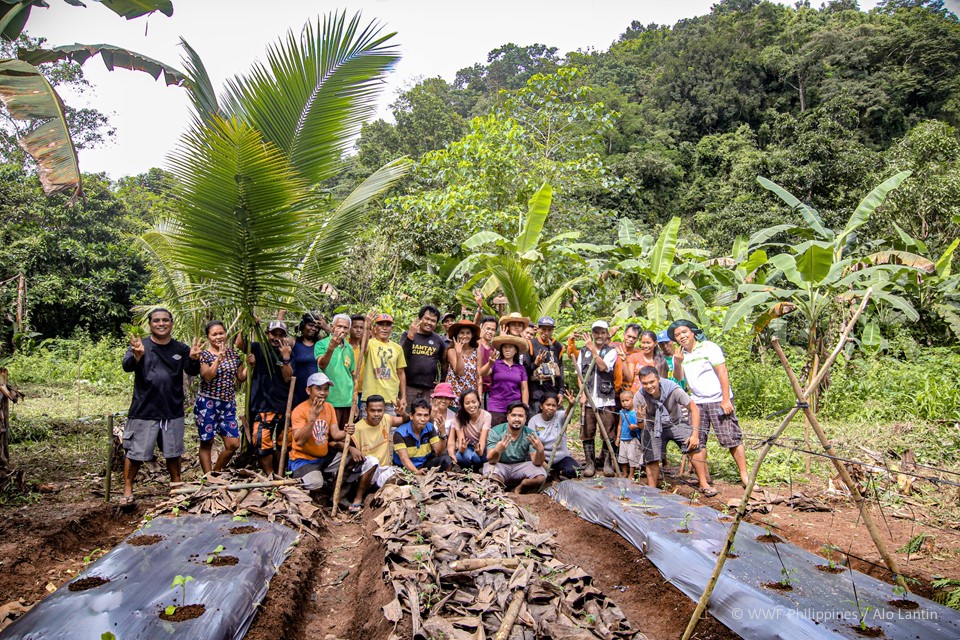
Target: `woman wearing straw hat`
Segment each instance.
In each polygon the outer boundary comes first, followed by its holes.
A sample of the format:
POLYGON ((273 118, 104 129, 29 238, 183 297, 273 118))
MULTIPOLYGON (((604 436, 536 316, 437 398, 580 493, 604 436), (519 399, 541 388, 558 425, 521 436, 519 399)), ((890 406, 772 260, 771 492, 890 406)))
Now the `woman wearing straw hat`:
POLYGON ((526 368, 520 362, 520 355, 524 349, 529 349, 529 343, 520 337, 509 335, 500 335, 493 339, 494 355, 480 370, 479 375, 484 378, 490 376, 491 382, 487 409, 491 413, 493 425, 499 425, 506 422, 507 409, 511 403, 520 401, 526 404, 529 400, 526 368))
POLYGON ((450 344, 445 353, 449 367, 446 382, 452 386, 453 392, 457 398, 468 389, 479 389, 480 380, 478 373, 478 346, 480 327, 474 323, 467 320, 462 320, 451 325, 447 330, 447 336, 450 340, 450 344))

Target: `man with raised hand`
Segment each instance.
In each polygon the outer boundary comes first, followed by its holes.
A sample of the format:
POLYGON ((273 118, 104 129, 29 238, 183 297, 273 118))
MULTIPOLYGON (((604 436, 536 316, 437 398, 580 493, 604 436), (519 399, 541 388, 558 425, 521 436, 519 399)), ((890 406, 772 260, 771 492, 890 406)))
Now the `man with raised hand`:
POLYGON ((564 387, 562 358, 563 346, 553 338, 555 327, 555 320, 548 316, 542 316, 537 323, 537 335, 531 340, 532 352, 531 357, 523 359, 528 373, 531 416, 540 414, 540 405, 545 394, 553 394, 558 397, 562 396, 564 387))
MULTIPOLYGON (((609 324, 601 319, 593 323, 590 336, 581 336, 585 343, 579 354, 577 364, 578 380, 583 381, 591 364, 596 361, 592 374, 584 383, 584 393, 589 393, 597 410, 595 413, 585 398, 581 397, 583 415, 581 437, 583 443, 585 459, 584 477, 591 477, 596 474, 595 461, 595 440, 598 429, 597 412, 607 435, 615 449, 616 434, 613 428, 616 416, 616 388, 614 375, 618 356, 617 351, 609 343, 609 324)), ((611 477, 615 476, 614 466, 617 462, 611 459, 601 433, 601 456, 604 476, 611 477)))
POLYGON ((172 339, 173 318, 171 312, 162 308, 155 308, 148 314, 149 336, 143 339, 135 335, 131 337, 130 345, 122 361, 122 370, 134 373, 134 391, 123 435, 123 446, 126 453, 124 465, 124 487, 121 505, 127 507, 134 505, 133 484, 142 463, 151 460, 156 445, 160 444, 172 484, 181 482, 181 457, 184 452, 184 405, 183 374, 194 375, 200 374, 201 340, 194 340, 192 346, 172 339))
POLYGON ((434 331, 441 316, 439 311, 435 306, 427 304, 421 308, 417 319, 412 322, 407 332, 401 336, 400 340, 407 366, 406 375, 406 400, 411 403, 418 399, 429 400, 435 386, 442 376, 445 359, 446 339, 434 331))
POLYGON ((634 395, 634 404, 641 429, 641 443, 648 487, 656 487, 658 483, 660 464, 663 457, 663 443, 671 441, 677 444, 683 454, 690 456, 698 479, 701 493, 710 498, 718 493, 709 485, 706 460, 705 438, 700 437, 701 414, 697 406, 675 381, 661 377, 655 367, 645 366, 637 373, 642 388, 634 395))
MULTIPOLYGON (((290 423, 292 439, 288 468, 294 478, 301 478, 305 488, 312 491, 322 488, 325 483, 336 479, 342 454, 350 456, 344 470, 344 483, 353 483, 360 478, 363 468, 364 457, 358 448, 351 445, 347 451, 338 451, 343 449, 344 431, 338 423, 334 409, 327 399, 333 384, 324 373, 319 372, 310 376, 307 381, 308 399, 292 410, 290 423), (331 445, 335 442, 340 442, 337 447, 331 445)), ((371 468, 366 471, 372 479, 375 470, 371 468)))
POLYGON ((363 356, 361 408, 361 416, 365 415, 365 399, 375 395, 382 396, 385 400, 385 410, 387 414, 394 415, 403 412, 407 402, 406 393, 406 370, 407 364, 403 349, 390 339, 394 321, 391 315, 384 313, 369 316, 366 324, 371 327, 371 336, 368 342, 366 352, 363 356))
POLYGON ((451 458, 445 453, 448 435, 443 425, 435 426, 430 420, 432 411, 430 403, 422 398, 412 403, 410 414, 410 420, 397 428, 393 436, 393 463, 417 475, 423 474, 425 469, 438 467, 442 470, 448 469, 452 463, 451 458))
POLYGON ((737 465, 743 486, 747 486, 748 478, 742 432, 736 417, 731 386, 723 352, 719 346, 707 340, 702 330, 690 320, 677 320, 670 325, 667 331, 670 338, 681 347, 673 355, 674 377, 678 380, 685 381, 690 396, 699 409, 703 425, 702 442, 705 447, 711 430, 715 432, 717 439, 721 446, 729 450, 737 465))
POLYGON ((327 401, 335 408, 338 424, 345 425, 350 422, 350 412, 355 401, 354 390, 354 374, 357 365, 352 346, 346 341, 352 325, 350 316, 341 313, 333 317, 330 335, 316 343, 314 353, 318 367, 333 384, 327 401))
MULTIPOLYGON (((254 441, 257 446, 261 467, 268 476, 278 470, 279 460, 277 449, 282 447, 282 443, 277 441, 282 438, 290 380, 293 376, 292 359, 293 340, 289 338, 286 324, 281 320, 269 321, 267 328, 268 346, 264 349, 259 342, 252 343, 246 361, 253 366, 250 407, 253 420, 252 427, 254 441)), ((242 347, 242 338, 237 339, 242 347)), ((291 438, 288 433, 288 447, 291 438)))
POLYGON ((536 491, 546 475, 546 471, 543 467, 545 460, 544 445, 537 436, 535 431, 525 425, 527 418, 527 406, 521 402, 514 402, 508 407, 507 422, 491 429, 487 439, 487 460, 482 473, 518 493, 536 491))

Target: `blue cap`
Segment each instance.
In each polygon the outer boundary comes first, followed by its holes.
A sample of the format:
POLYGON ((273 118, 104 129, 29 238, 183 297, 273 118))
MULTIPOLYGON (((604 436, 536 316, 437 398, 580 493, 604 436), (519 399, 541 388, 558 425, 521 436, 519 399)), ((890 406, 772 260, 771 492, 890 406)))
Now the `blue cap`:
POLYGON ((668 334, 667 330, 663 330, 656 334, 658 343, 665 343, 672 342, 668 334))
POLYGON ((537 323, 538 326, 545 326, 554 327, 555 323, 554 319, 548 316, 540 317, 537 323))

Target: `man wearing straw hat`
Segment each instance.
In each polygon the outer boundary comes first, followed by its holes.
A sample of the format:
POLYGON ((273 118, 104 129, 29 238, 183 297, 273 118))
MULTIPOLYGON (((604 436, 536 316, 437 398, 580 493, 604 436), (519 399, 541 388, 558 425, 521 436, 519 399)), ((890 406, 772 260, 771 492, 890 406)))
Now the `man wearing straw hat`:
POLYGON ((703 331, 694 323, 688 320, 677 320, 670 325, 667 331, 670 338, 680 346, 674 354, 674 378, 685 381, 691 398, 699 408, 702 424, 702 442, 704 447, 712 429, 720 445, 729 450, 737 465, 742 482, 746 487, 748 476, 741 429, 736 417, 729 377, 722 348, 707 340, 703 331))

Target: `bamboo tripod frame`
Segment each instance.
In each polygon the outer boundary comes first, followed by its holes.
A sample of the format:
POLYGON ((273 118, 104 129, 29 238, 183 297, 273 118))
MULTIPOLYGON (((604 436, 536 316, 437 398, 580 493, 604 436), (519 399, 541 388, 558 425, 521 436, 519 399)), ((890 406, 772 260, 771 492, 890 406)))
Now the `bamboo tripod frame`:
MULTIPOLYGON (((690 640, 719 578, 741 522, 745 515, 761 464, 776 440, 783 432, 798 412, 802 411, 828 454, 832 455, 832 446, 806 400, 819 386, 841 352, 858 319, 865 309, 873 290, 867 289, 859 306, 844 328, 834 350, 805 389, 802 389, 777 339, 773 338, 773 346, 789 378, 798 402, 790 410, 776 430, 767 440, 752 467, 743 497, 718 558, 712 574, 684 632, 681 640, 690 640)), ((873 541, 887 566, 894 575, 899 585, 906 588, 906 583, 901 575, 895 558, 890 555, 861 494, 841 462, 834 459, 835 465, 858 507, 873 541)))

